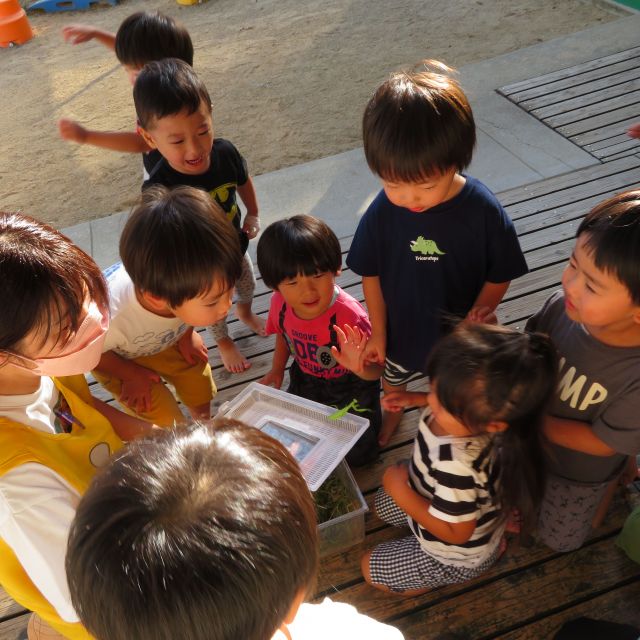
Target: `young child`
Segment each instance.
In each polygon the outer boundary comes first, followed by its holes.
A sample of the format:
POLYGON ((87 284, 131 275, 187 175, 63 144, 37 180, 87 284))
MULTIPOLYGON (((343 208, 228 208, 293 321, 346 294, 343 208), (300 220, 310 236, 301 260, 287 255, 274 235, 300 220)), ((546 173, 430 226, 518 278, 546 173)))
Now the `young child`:
MULTIPOLYGON (((63 36, 66 41, 75 44, 84 43, 94 39, 115 52, 116 56, 126 72, 132 87, 139 72, 147 62, 172 57, 182 60, 192 66, 194 52, 192 42, 188 32, 184 26, 170 17, 159 12, 154 12, 137 12, 127 17, 120 26, 116 34, 97 29, 89 25, 79 24, 68 25, 63 30, 63 36)), ((124 152, 143 153, 144 179, 148 179, 148 170, 156 164, 159 159, 159 153, 152 151, 138 131, 134 132, 106 132, 87 129, 75 121, 67 119, 61 119, 58 124, 60 134, 63 139, 82 144, 88 144, 107 149, 124 152)))
MULTIPOLYGON (((143 184, 143 190, 156 183, 166 186, 188 185, 206 191, 225 211, 229 220, 237 230, 245 256, 241 276, 236 285, 238 297, 236 312, 239 319, 258 335, 264 335, 264 320, 253 313, 251 306, 255 287, 252 262, 246 251, 248 240, 256 236, 260 228, 255 190, 244 159, 230 141, 214 137, 211 99, 206 88, 188 64, 176 59, 168 59, 160 62, 149 63, 140 73, 134 87, 134 99, 142 136, 150 147, 159 151, 162 157, 150 172, 149 179, 143 184), (236 202, 236 191, 247 208, 247 212, 241 227, 241 213, 236 202)), ((230 336, 224 318, 210 328, 218 345, 224 366, 228 371, 238 373, 248 368, 250 363, 239 351, 230 336)))
POLYGON ((628 457, 640 453, 640 427, 637 420, 640 410, 640 189, 620 194, 597 205, 579 225, 575 247, 562 278, 562 290, 550 297, 541 310, 528 321, 526 329, 548 333, 560 353, 560 383, 545 424, 545 433, 551 444, 548 460, 551 475, 541 510, 538 532, 539 538, 554 550, 567 551, 580 547, 590 532, 592 523, 600 505, 602 517, 608 505, 608 489, 618 481, 628 457))
POLYGON ((410 406, 427 406, 422 416, 409 467, 402 463, 386 470, 375 503, 377 515, 394 526, 410 526, 412 535, 380 544, 362 558, 362 568, 365 579, 375 587, 414 596, 439 586, 466 581, 486 571, 498 558, 507 515, 517 507, 526 526, 534 521, 544 489, 544 470, 542 448, 542 429, 545 410, 555 388, 557 361, 551 341, 541 334, 524 334, 500 327, 463 323, 434 346, 427 369, 431 382, 431 394, 398 392, 385 396, 384 407, 395 412, 410 406))
POLYGON ((342 268, 342 254, 338 239, 325 222, 311 216, 299 215, 272 223, 263 233, 257 248, 258 267, 266 285, 274 290, 266 327, 267 334, 276 334, 276 342, 271 370, 259 381, 280 389, 289 355, 293 356, 288 392, 337 408, 351 407, 350 412, 370 419, 370 426, 346 457, 353 465, 361 465, 376 459, 378 452, 377 438, 381 417, 379 379, 382 369, 375 364, 359 370, 357 376, 349 370, 350 365, 336 352, 344 325, 355 328, 368 336, 371 330, 366 312, 360 303, 336 285, 335 280, 342 268))
MULTIPOLYGON (((473 321, 488 321, 512 281, 528 271, 512 223, 493 194, 479 181, 460 172, 470 163, 475 142, 475 127, 472 112, 466 97, 446 66, 430 60, 424 70, 412 73, 395 73, 379 87, 367 105, 363 120, 364 151, 371 170, 381 178, 383 188, 360 221, 347 260, 347 265, 363 277, 363 288, 372 326, 372 334, 367 347, 367 359, 385 365, 383 384, 384 393, 406 389, 407 383, 423 375, 429 351, 441 333, 447 316, 461 316, 473 321)), ((400 421, 401 414, 385 413, 379 442, 385 445, 400 421)))
POLYGON ((104 344, 104 352, 93 374, 124 406, 142 418, 163 426, 170 426, 184 419, 175 398, 161 380, 170 382, 193 417, 200 419, 210 417, 210 402, 216 391, 205 345, 193 327, 209 324, 225 317, 231 305, 233 286, 240 273, 242 258, 237 235, 218 206, 202 191, 188 187, 177 188, 171 191, 162 187, 154 187, 143 194, 142 202, 131 213, 120 238, 120 254, 122 261, 109 270, 107 275, 111 301, 111 325, 104 344))
POLYGON ((316 514, 313 499, 294 459, 283 446, 259 430, 227 419, 164 432, 124 449, 100 475, 80 503, 68 546, 67 569, 72 599, 83 621, 98 640, 302 640, 311 638, 401 640, 403 635, 397 630, 358 613, 353 607, 326 599, 321 604, 302 604, 313 584, 318 566, 316 514))
POLYGON ((52 638, 90 639, 71 605, 64 567, 66 543, 75 507, 97 468, 105 464, 112 453, 121 447, 122 441, 149 431, 152 426, 126 415, 92 397, 83 374, 98 363, 108 323, 107 290, 100 270, 92 259, 56 230, 22 214, 0 213, 0 292, 4 304, 0 316, 0 584, 16 602, 36 613, 29 621, 29 637, 34 638, 37 628, 52 638))

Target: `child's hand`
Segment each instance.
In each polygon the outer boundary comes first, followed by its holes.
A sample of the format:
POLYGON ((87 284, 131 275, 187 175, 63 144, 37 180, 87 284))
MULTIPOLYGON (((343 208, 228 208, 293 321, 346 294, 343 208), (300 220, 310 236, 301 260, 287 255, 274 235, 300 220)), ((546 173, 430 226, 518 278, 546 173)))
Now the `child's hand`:
POLYGON ((494 310, 485 306, 472 308, 468 313, 465 320, 469 322, 487 324, 497 324, 497 317, 494 310))
POLYGON ((277 371, 272 369, 264 376, 258 381, 261 384, 275 388, 280 389, 282 385, 284 377, 284 371, 277 371))
POLYGON ((58 128, 60 136, 65 140, 76 142, 81 144, 85 142, 87 137, 87 130, 76 122, 75 121, 63 118, 58 121, 58 128))
POLYGON ((640 122, 636 123, 630 127, 627 131, 627 135, 632 138, 640 138, 640 122))
POLYGON ((184 359, 188 364, 193 365, 199 361, 204 363, 208 362, 208 353, 207 348, 204 343, 201 336, 191 328, 180 338, 177 344, 177 348, 184 359))
POLYGON ((258 234, 260 230, 260 221, 258 215, 246 215, 243 224, 242 229, 247 235, 249 239, 255 238, 258 234))
POLYGON ((135 377, 122 380, 122 387, 120 396, 118 400, 138 414, 144 413, 150 411, 151 407, 151 388, 153 384, 160 382, 160 376, 156 373, 144 367, 139 366, 137 371, 135 377))
POLYGON ((404 463, 400 463, 395 465, 388 467, 383 474, 383 487, 386 493, 392 497, 400 491, 408 487, 409 475, 408 466, 404 463))
POLYGON ((333 346, 331 350, 333 356, 337 363, 356 374, 361 373, 364 367, 364 361, 363 357, 368 338, 357 326, 344 325, 343 329, 336 325, 333 325, 338 337, 339 349, 333 346))
POLYGON ((408 407, 423 406, 423 404, 419 402, 422 398, 417 396, 426 396, 426 394, 419 394, 412 392, 400 391, 396 391, 384 395, 381 401, 382 408, 387 411, 392 412, 399 412, 408 407))
POLYGON ((386 338, 384 335, 380 336, 372 333, 364 349, 363 360, 363 364, 376 364, 384 367, 386 352, 386 338))
POLYGON ((65 41, 73 45, 87 42, 95 37, 96 31, 94 27, 88 25, 78 24, 71 24, 66 26, 62 30, 62 34, 65 41))

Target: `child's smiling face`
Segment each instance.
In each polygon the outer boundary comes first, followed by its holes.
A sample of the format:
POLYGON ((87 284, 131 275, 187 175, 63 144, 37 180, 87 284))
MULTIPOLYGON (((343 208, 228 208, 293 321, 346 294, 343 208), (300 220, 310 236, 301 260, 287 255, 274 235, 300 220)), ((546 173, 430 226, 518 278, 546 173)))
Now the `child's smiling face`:
POLYGON ((152 148, 156 148, 162 155, 173 169, 181 173, 191 175, 200 175, 207 171, 210 165, 210 155, 214 140, 214 136, 211 111, 202 100, 199 107, 195 112, 190 114, 185 110, 154 120, 149 128, 141 131, 145 140, 152 148))
POLYGON ((292 309, 297 317, 306 320, 310 320, 320 316, 330 307, 334 294, 336 274, 328 271, 308 276, 300 274, 293 278, 282 281, 277 289, 284 299, 286 304, 292 309))
POLYGON ((598 268, 595 264, 592 252, 587 245, 589 234, 583 233, 578 238, 570 260, 563 273, 562 284, 565 297, 565 311, 572 320, 582 323, 594 337, 608 344, 619 344, 620 340, 631 333, 640 333, 640 308, 634 304, 626 286, 612 274, 598 268))
POLYGON ((435 174, 418 182, 404 182, 392 180, 382 179, 383 187, 386 195, 394 205, 408 209, 415 213, 420 213, 432 208, 450 199, 458 194, 465 182, 464 178, 458 174, 456 168, 454 167, 441 174, 435 174))

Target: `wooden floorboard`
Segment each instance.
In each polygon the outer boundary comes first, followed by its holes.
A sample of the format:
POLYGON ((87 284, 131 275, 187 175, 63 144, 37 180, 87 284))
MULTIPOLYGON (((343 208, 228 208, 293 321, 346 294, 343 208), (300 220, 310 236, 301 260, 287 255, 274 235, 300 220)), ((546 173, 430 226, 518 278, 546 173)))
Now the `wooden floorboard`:
POLYGON ((584 63, 564 70, 500 88, 499 92, 533 116, 590 153, 599 161, 607 161, 631 155, 640 150, 640 145, 636 140, 607 152, 599 151, 589 146, 609 139, 612 135, 623 134, 630 124, 640 117, 640 47, 632 49, 584 63))

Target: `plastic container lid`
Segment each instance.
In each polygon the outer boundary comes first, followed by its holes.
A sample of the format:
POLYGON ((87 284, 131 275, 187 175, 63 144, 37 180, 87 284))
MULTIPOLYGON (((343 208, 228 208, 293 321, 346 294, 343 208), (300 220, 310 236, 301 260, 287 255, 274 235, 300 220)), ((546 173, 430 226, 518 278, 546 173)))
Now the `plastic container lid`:
POLYGON ((262 430, 281 442, 296 458, 311 491, 316 491, 322 483, 337 466, 368 427, 369 420, 360 416, 341 412, 331 407, 253 382, 244 389, 234 400, 224 403, 220 408, 217 415, 236 419, 262 430))

